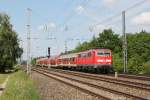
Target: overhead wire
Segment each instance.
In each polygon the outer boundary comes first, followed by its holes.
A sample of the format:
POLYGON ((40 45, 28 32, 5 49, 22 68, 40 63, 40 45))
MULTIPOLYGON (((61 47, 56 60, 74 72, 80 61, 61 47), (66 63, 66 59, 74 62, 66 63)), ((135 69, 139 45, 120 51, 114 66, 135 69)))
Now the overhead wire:
POLYGON ((149 1, 150 1, 150 0, 143 0, 139 2, 125 9, 124 11, 126 11, 126 12, 131 10, 149 1))
MULTIPOLYGON (((103 20, 98 23, 92 26, 94 26, 94 27, 100 24, 104 24, 109 21, 109 22, 118 17, 123 13, 121 12, 120 12, 116 14, 103 20)), ((64 27, 66 24, 67 26, 67 24, 76 14, 77 13, 72 13, 60 24, 59 24, 56 30, 56 31, 60 29, 60 27, 64 27)), ((137 3, 130 7, 129 7, 123 11, 129 11, 143 4, 148 1, 150 0, 144 0, 142 1, 137 3)), ((89 1, 91 0, 82 0, 84 1, 80 4, 80 5, 84 6, 88 4, 88 2, 89 1), (85 1, 86 1, 87 1, 86 3, 85 1)), ((46 19, 48 21, 50 20, 47 18, 43 18, 46 19)))
MULTIPOLYGON (((64 21, 57 26, 56 30, 60 29, 60 27, 62 27, 66 25, 76 14, 73 10, 73 14, 72 12, 65 20, 64 18, 64 21)), ((37 15, 38 15, 38 18, 40 16, 44 18, 45 21, 50 21, 48 17, 44 17, 40 15, 42 14, 37 13, 37 12, 32 10, 32 14, 33 13, 37 15)), ((90 0, 84 0, 78 5, 83 5, 83 6, 87 5, 90 0)), ((72 1, 73 1, 74 0, 72 0, 72 1)))
MULTIPOLYGON (((122 12, 120 12, 116 14, 101 21, 91 26, 94 27, 95 27, 100 24, 106 24, 106 22, 110 22, 111 21, 115 18, 116 18, 122 14, 122 12)), ((150 0, 143 0, 139 2, 123 10, 124 11, 126 12, 131 10, 147 2, 148 1, 150 1, 150 0)))
MULTIPOLYGON (((65 19, 63 23, 58 27, 62 27, 60 26, 64 27, 76 14, 76 12, 73 12, 69 17, 65 19)), ((85 6, 86 6, 90 0, 84 0, 78 5, 85 6)))

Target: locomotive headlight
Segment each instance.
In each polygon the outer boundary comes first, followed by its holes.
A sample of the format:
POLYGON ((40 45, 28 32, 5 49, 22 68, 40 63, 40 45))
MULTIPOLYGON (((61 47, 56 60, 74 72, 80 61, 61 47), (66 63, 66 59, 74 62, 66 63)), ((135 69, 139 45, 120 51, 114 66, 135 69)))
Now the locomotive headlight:
POLYGON ((104 62, 104 60, 97 60, 97 62, 104 62))
POLYGON ((111 60, 106 60, 106 62, 111 62, 111 60))

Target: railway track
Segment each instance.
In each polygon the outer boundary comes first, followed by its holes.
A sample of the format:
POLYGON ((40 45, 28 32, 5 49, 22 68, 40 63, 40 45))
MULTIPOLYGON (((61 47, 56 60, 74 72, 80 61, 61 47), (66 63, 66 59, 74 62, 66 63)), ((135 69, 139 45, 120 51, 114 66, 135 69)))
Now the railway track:
POLYGON ((131 81, 120 79, 116 79, 113 77, 104 77, 103 75, 101 76, 102 75, 97 75, 85 73, 79 72, 70 71, 64 70, 52 69, 50 70, 62 72, 67 74, 68 73, 72 75, 79 76, 81 77, 90 79, 103 81, 111 83, 118 84, 123 86, 127 86, 132 88, 136 88, 148 91, 149 93, 150 91, 150 84, 146 84, 133 81, 131 81))
POLYGON ((150 77, 149 76, 145 76, 133 75, 123 74, 119 74, 119 77, 128 78, 132 79, 145 80, 150 81, 150 77))
MULTIPOLYGON (((110 99, 97 93, 90 91, 92 90, 86 89, 84 88, 73 84, 64 80, 59 78, 52 75, 50 74, 52 73, 45 72, 44 70, 44 72, 40 70, 40 71, 36 69, 31 69, 34 71, 46 76, 58 81, 59 81, 68 85, 76 88, 80 90, 93 96, 95 96, 102 99, 103 100, 110 100, 110 99)), ((72 81, 73 81, 75 80, 69 79, 72 81)))
MULTIPOLYGON (((92 87, 96 89, 102 90, 106 92, 110 92, 108 93, 113 94, 113 96, 112 96, 113 98, 108 98, 108 97, 104 95, 102 96, 103 95, 98 95, 98 93, 94 93, 96 92, 92 93, 92 91, 90 91, 94 89, 89 90, 88 91, 88 92, 93 94, 96 95, 98 97, 104 98, 107 99, 112 99, 116 100, 117 99, 113 97, 118 97, 117 98, 121 97, 121 99, 132 99, 145 100, 148 98, 141 97, 136 95, 130 94, 116 90, 115 90, 101 86, 94 84, 86 82, 82 80, 75 79, 71 77, 69 77, 69 75, 73 75, 80 77, 89 78, 93 80, 93 79, 98 80, 99 80, 97 77, 97 79, 92 76, 93 77, 89 76, 86 76, 85 73, 80 74, 77 72, 73 73, 75 72, 64 71, 58 70, 54 70, 50 71, 43 69, 38 69, 38 71, 41 71, 41 73, 48 73, 54 75, 58 77, 63 77, 65 79, 72 80, 70 81, 78 82, 82 84, 86 84, 88 86, 92 87), (65 74, 68 75, 68 76, 62 75, 65 74), (114 96, 115 93, 116 96, 114 96), (63 74, 59 74, 62 73, 63 73, 63 74)), ((36 70, 34 69, 36 72, 37 70, 36 68, 36 70)), ((87 91, 87 90, 83 90, 85 91, 87 91)), ((81 88, 83 87, 79 87, 81 88)), ((80 89, 82 90, 84 89, 80 89)))

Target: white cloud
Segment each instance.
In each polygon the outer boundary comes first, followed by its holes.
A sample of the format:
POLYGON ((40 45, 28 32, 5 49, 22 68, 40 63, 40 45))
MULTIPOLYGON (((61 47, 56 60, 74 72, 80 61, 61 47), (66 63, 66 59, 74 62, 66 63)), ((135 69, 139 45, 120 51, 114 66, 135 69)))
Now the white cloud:
POLYGON ((108 4, 112 5, 117 3, 121 0, 104 0, 105 3, 108 4))
POLYGON ((47 25, 48 29, 52 29, 56 28, 56 25, 53 23, 48 23, 47 25))
POLYGON ((76 12, 80 14, 81 13, 86 9, 81 5, 80 5, 76 7, 76 12))
POLYGON ((144 12, 142 13, 138 16, 134 17, 132 20, 133 23, 138 24, 150 24, 150 12, 144 12))
POLYGON ((50 23, 42 25, 41 24, 38 28, 38 30, 46 32, 47 31, 48 31, 52 30, 56 28, 56 24, 52 22, 50 22, 50 23))

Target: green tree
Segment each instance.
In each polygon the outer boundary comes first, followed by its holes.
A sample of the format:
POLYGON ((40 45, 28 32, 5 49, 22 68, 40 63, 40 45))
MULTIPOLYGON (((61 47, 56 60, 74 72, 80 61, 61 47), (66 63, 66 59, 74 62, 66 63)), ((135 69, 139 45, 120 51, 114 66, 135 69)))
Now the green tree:
POLYGON ((113 53, 113 67, 115 71, 119 72, 123 72, 123 58, 118 54, 120 53, 113 53))
POLYGON ((9 69, 13 67, 13 65, 17 63, 17 58, 19 58, 23 52, 22 48, 19 47, 19 43, 17 42, 19 42, 18 37, 16 33, 12 28, 12 26, 9 21, 10 20, 9 16, 3 13, 1 13, 0 16, 0 59, 1 57, 0 62, 0 69, 1 73, 3 70, 4 72, 6 68, 10 68, 9 69))
POLYGON ((36 58, 32 58, 31 60, 31 64, 33 67, 36 63, 36 58))
POLYGON ((101 33, 99 33, 99 37, 97 37, 93 36, 92 40, 89 42, 85 42, 81 44, 78 44, 78 45, 75 49, 76 52, 85 50, 93 48, 106 48, 110 49, 114 52, 116 53, 121 51, 122 49, 122 42, 119 37, 120 36, 116 34, 111 30, 113 29, 106 29, 101 33))
POLYGON ((128 65, 129 67, 128 69, 130 73, 136 73, 136 74, 140 73, 144 73, 146 72, 144 66, 148 66, 144 64, 149 61, 150 57, 150 33, 149 33, 145 31, 141 31, 143 32, 133 34, 129 34, 127 35, 128 47, 128 63, 129 61, 128 65))
POLYGON ((96 37, 94 36, 93 35, 92 39, 89 44, 90 48, 98 48, 98 41, 96 37))
POLYGON ((128 64, 128 71, 129 73, 138 74, 138 73, 142 74, 144 73, 142 73, 144 69, 142 65, 143 63, 142 58, 139 56, 137 55, 129 59, 128 64))
POLYGON ((97 39, 98 47, 103 48, 107 48, 112 50, 112 51, 116 53, 121 51, 122 49, 122 42, 119 37, 120 36, 116 34, 111 30, 113 29, 106 29, 101 33, 100 33, 98 38, 97 39))
POLYGON ((150 61, 147 61, 147 62, 143 64, 143 70, 144 68, 143 73, 146 74, 150 74, 150 61))
POLYGON ((90 44, 87 42, 83 42, 81 45, 80 42, 77 46, 74 51, 76 52, 83 51, 89 49, 90 49, 90 44))

